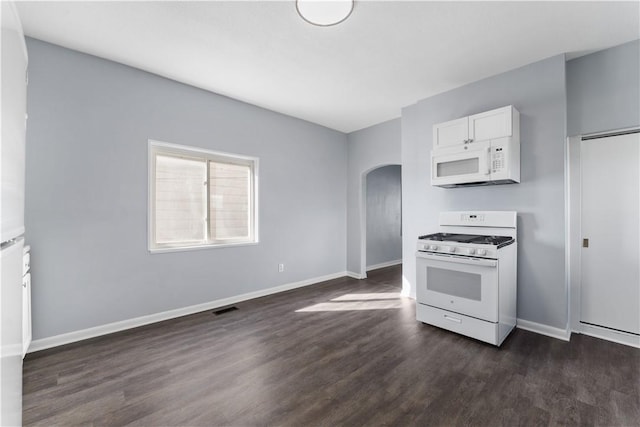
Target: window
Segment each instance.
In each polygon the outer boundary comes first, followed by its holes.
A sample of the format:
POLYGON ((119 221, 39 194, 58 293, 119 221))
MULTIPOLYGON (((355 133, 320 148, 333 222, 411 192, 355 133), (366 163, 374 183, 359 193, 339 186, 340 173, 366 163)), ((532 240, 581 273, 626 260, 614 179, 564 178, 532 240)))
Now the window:
POLYGON ((256 222, 257 206, 257 158, 216 152, 149 140, 149 250, 153 252, 226 245, 256 243, 258 239, 256 222))

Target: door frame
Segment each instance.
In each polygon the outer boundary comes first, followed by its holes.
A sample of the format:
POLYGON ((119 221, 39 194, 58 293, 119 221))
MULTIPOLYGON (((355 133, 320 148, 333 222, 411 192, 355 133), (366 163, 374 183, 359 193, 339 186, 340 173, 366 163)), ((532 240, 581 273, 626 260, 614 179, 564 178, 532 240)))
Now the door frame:
POLYGON ((401 232, 402 230, 402 199, 403 195, 402 190, 402 165, 398 163, 385 163, 369 168, 361 173, 360 182, 359 208, 360 226, 360 239, 359 243, 360 249, 360 266, 357 279, 367 279, 367 272, 374 269, 388 266, 397 265, 402 263, 402 258, 399 260, 395 260, 384 265, 379 265, 375 266, 369 270, 367 267, 367 180, 369 173, 375 170, 389 166, 400 166, 401 170, 401 188, 400 192, 401 204, 401 232))
POLYGON ((568 290, 568 304, 569 329, 573 332, 587 335, 630 346, 640 348, 640 338, 636 335, 613 330, 606 328, 580 323, 581 311, 581 251, 582 241, 581 218, 581 168, 580 147, 583 139, 604 138, 623 134, 640 132, 638 127, 568 137, 566 145, 566 166, 567 170, 566 179, 566 229, 567 251, 566 250, 568 290))

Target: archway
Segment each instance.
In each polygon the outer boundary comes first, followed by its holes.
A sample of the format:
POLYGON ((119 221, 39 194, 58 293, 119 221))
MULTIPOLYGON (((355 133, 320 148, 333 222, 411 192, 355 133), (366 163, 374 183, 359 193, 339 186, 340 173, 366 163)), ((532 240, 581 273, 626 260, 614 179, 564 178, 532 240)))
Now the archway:
POLYGON ((396 164, 377 166, 366 171, 362 175, 360 210, 361 214, 361 233, 360 252, 361 256, 360 271, 361 277, 366 277, 368 271, 402 263, 402 193, 401 166, 396 164))

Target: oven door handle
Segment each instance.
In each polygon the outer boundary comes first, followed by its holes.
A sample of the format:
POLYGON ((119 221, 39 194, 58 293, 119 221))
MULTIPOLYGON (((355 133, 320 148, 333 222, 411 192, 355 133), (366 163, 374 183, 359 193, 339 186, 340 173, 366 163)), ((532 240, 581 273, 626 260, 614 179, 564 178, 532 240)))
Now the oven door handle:
POLYGON ((417 257, 429 260, 471 265, 493 267, 497 267, 497 260, 491 259, 474 258, 459 256, 454 256, 443 254, 443 255, 417 251, 416 255, 417 257))

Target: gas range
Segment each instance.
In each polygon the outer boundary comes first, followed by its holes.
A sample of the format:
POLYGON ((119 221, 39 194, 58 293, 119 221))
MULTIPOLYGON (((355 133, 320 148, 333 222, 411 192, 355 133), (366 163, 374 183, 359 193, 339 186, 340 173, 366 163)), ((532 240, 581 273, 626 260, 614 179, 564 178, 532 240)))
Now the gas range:
POLYGON ((430 252, 444 254, 450 254, 488 258, 497 258, 498 254, 498 250, 515 242, 514 238, 510 236, 504 236, 473 234, 447 233, 442 232, 421 236, 418 238, 417 249, 419 251, 430 252))
POLYGON ((510 211, 482 211, 478 212, 441 212, 439 220, 439 232, 420 236, 417 241, 416 264, 416 317, 418 321, 465 335, 499 346, 516 325, 517 275, 517 213, 510 211))

